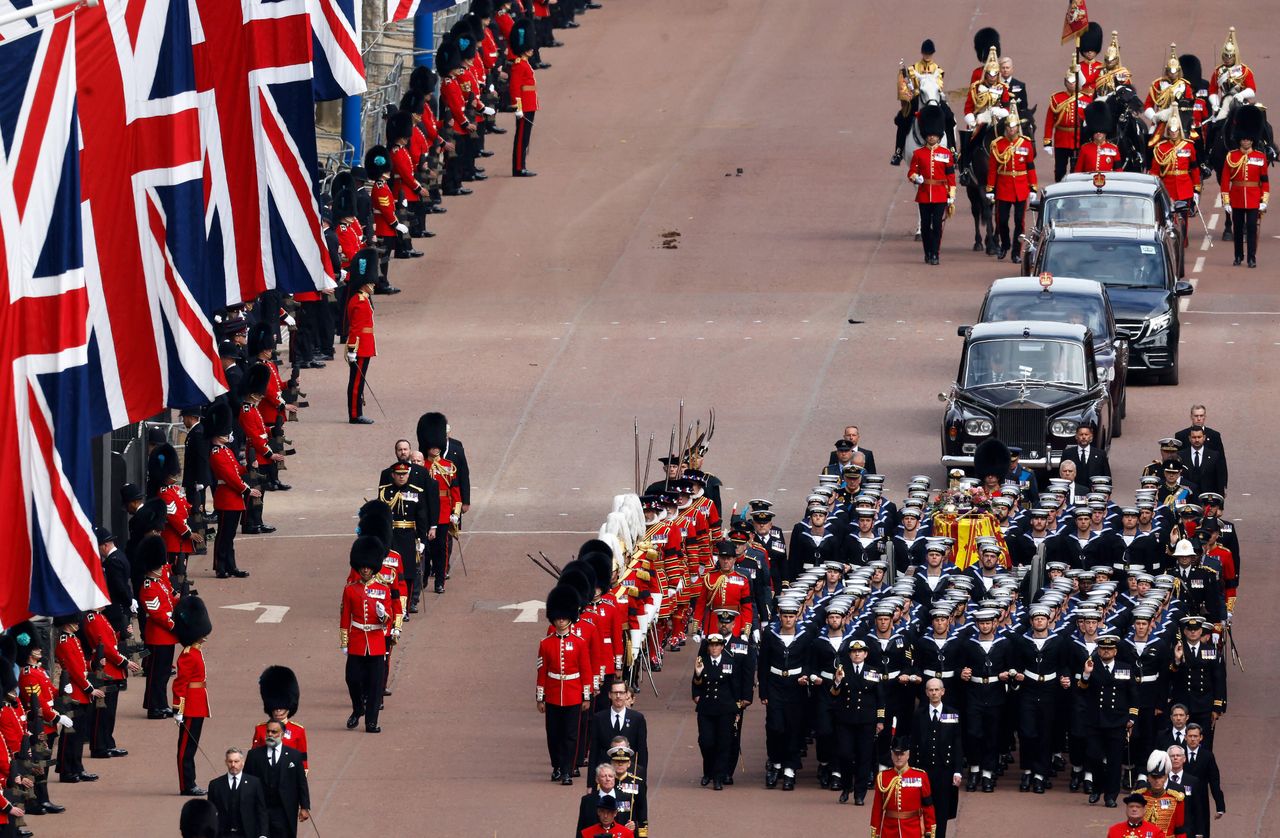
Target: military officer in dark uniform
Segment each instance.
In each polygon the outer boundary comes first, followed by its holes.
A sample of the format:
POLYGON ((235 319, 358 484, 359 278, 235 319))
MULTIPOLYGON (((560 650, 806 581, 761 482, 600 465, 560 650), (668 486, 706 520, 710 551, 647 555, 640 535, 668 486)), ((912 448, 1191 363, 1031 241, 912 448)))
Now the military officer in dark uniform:
POLYGON ((1172 661, 1170 698, 1173 703, 1181 703, 1187 707, 1191 722, 1199 724, 1206 732, 1206 739, 1211 746, 1214 726, 1221 715, 1226 712, 1227 696, 1225 661, 1204 633, 1208 623, 1200 616, 1192 614, 1180 618, 1182 639, 1174 644, 1172 661))
POLYGON ((1041 794, 1045 792, 1050 771, 1050 756, 1053 749, 1052 733, 1054 729, 1053 717, 1059 706, 1062 690, 1071 682, 1065 670, 1066 661, 1062 649, 1069 642, 1065 635, 1050 633, 1052 609, 1045 604, 1034 604, 1028 609, 1030 626, 1028 632, 1014 636, 1015 681, 1018 686, 1018 730, 1023 772, 1019 791, 1041 794))
POLYGON ((758 658, 758 678, 760 702, 766 708, 766 787, 775 788, 781 775, 784 792, 794 789, 796 772, 800 765, 801 750, 807 730, 806 708, 809 678, 805 668, 809 657, 808 648, 816 635, 798 624, 802 604, 798 598, 780 598, 776 606, 778 624, 762 630, 758 658))
POLYGON ((696 707, 699 746, 703 764, 702 786, 713 784, 714 791, 722 790, 724 778, 731 772, 730 762, 734 753, 733 726, 739 712, 748 701, 747 688, 748 668, 745 661, 740 661, 725 650, 725 635, 715 632, 706 637, 706 650, 696 657, 691 687, 691 695, 696 707))
POLYGON ((957 809, 957 791, 962 779, 963 756, 960 717, 956 708, 943 703, 946 690, 940 678, 930 678, 925 684, 926 701, 916 711, 912 720, 910 740, 913 746, 913 761, 916 767, 928 774, 937 820, 934 838, 946 838, 947 821, 955 817, 957 809))
POLYGON ((784 534, 773 522, 776 516, 771 509, 771 502, 764 500, 752 500, 748 502, 749 510, 748 515, 752 529, 751 537, 753 542, 761 547, 767 555, 769 582, 775 595, 781 590, 781 585, 786 564, 787 549, 784 534))
POLYGON ((419 544, 425 544, 438 537, 437 524, 439 517, 439 492, 434 480, 420 467, 418 471, 429 478, 420 483, 413 482, 414 468, 409 462, 397 462, 389 468, 390 480, 378 487, 378 498, 390 508, 392 517, 392 548, 400 554, 404 579, 410 589, 408 609, 409 613, 417 613, 421 590, 421 574, 419 570, 419 544))
POLYGON ((1124 758, 1126 735, 1132 728, 1137 718, 1132 665, 1118 659, 1119 638, 1113 634, 1098 637, 1096 652, 1084 661, 1082 674, 1076 685, 1083 693, 1083 706, 1088 739, 1088 763, 1095 779, 1094 789, 1089 796, 1089 803, 1096 803, 1101 796, 1108 808, 1116 808, 1121 784, 1121 768, 1124 758))
POLYGON ((865 640, 858 638, 850 641, 839 656, 830 690, 836 733, 842 782, 839 803, 846 803, 853 792, 855 805, 865 805, 865 796, 875 773, 874 739, 885 727, 886 702, 883 673, 868 662, 869 646, 865 640))

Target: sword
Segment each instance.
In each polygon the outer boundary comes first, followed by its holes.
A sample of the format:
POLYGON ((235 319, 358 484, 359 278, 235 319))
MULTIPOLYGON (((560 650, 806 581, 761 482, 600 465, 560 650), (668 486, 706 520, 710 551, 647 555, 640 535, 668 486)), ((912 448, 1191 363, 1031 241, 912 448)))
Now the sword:
POLYGON ((218 771, 218 767, 214 764, 200 745, 198 740, 192 740, 190 730, 185 721, 178 722, 178 727, 185 732, 189 740, 193 741, 198 751, 215 771, 218 771))
POLYGON ((373 389, 368 381, 367 372, 363 373, 364 379, 364 387, 377 405, 384 419, 387 419, 387 415, 373 389))
POLYGON ((451 527, 448 534, 451 539, 457 544, 460 563, 464 572, 464 578, 468 575, 465 563, 465 559, 460 538, 456 527, 451 527))
POLYGON ((1205 238, 1209 243, 1211 249, 1214 245, 1214 242, 1201 211, 1198 200, 1196 203, 1196 216, 1201 222, 1205 237, 1205 238))
POLYGON ((1234 637, 1231 625, 1228 623, 1225 628, 1225 632, 1229 645, 1233 663, 1243 672, 1244 668, 1234 637))

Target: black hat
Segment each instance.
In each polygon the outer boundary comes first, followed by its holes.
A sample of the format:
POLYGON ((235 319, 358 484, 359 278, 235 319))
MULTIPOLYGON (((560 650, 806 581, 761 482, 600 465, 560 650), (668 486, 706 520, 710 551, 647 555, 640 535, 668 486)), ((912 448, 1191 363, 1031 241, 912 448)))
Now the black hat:
POLYGON ((1097 648, 1114 649, 1118 648, 1119 638, 1113 634, 1108 634, 1097 637, 1097 648))
POLYGON ((421 415, 417 425, 417 434, 419 449, 424 453, 432 448, 436 448, 443 452, 447 445, 447 419, 444 414, 437 412, 431 412, 421 415))
POLYGON ((241 388, 242 396, 257 395, 264 395, 270 383, 270 374, 264 363, 259 362, 248 368, 244 377, 241 388))
POLYGON ((208 610, 201 598, 195 595, 187 595, 180 599, 173 612, 174 634, 183 646, 189 646, 208 636, 213 631, 208 610))
POLYGON ((908 751, 912 748, 909 735, 899 735, 892 738, 890 750, 895 753, 903 753, 908 751))
POLYGON ((854 447, 853 443, 846 439, 842 438, 833 443, 836 451, 851 451, 854 447))
POLYGON ((536 49, 536 38, 533 20, 526 18, 520 18, 514 25, 509 36, 509 49, 513 54, 518 56, 536 49))
POLYGON ((1008 449, 1001 441, 993 437, 981 443, 974 452, 974 469, 975 475, 981 482, 988 476, 994 476, 1002 478, 1009 473, 1011 467, 1012 459, 1008 449))
POLYGON ((1235 118, 1234 135, 1237 142, 1242 139, 1250 139, 1257 143, 1261 138, 1265 123, 1265 116, 1263 112, 1257 105, 1251 104, 1241 105, 1237 111, 1235 118))
POLYGON ((155 572, 164 566, 168 560, 166 548, 162 536, 152 535, 141 540, 135 548, 136 563, 147 572, 155 572))
POLYGON ((393 525, 393 519, 390 507, 380 499, 374 499, 362 505, 358 513, 357 535, 376 538, 383 543, 384 548, 390 548, 393 525))
POLYGON ((357 570, 366 569, 374 571, 381 569, 383 561, 387 554, 387 548, 381 540, 372 536, 361 536, 356 538, 352 545, 349 556, 349 564, 351 568, 357 570))
POLYGON ((19 667, 27 665, 30 654, 33 649, 42 648, 35 626, 31 621, 24 621, 10 627, 4 635, 12 642, 14 661, 19 667))
POLYGON ((166 442, 159 445, 149 454, 147 467, 148 477, 148 482, 160 482, 160 478, 175 476, 181 472, 181 465, 176 451, 173 446, 166 442))
POLYGON ((394 147, 399 140, 407 140, 411 137, 414 126, 411 114, 398 109, 387 117, 387 147, 394 147))
POLYGON ((425 107, 426 101, 426 96, 422 93, 411 89, 405 93, 400 102, 399 111, 412 115, 421 115, 425 107))
POLYGON ((130 519, 129 526, 131 534, 136 533, 159 531, 165 527, 167 514, 165 501, 157 497, 153 497, 142 504, 130 519))
POLYGON ((582 603, 590 603, 595 597, 596 583, 594 571, 585 562, 575 561, 566 565, 562 570, 559 580, 562 585, 568 585, 576 591, 582 603))
POLYGON ((146 430, 146 439, 148 444, 154 445, 164 443, 167 438, 165 432, 162 428, 155 426, 148 426, 146 430))
POLYGON ((1080 34, 1079 47, 1080 52, 1101 52, 1103 48, 1103 30, 1099 23, 1090 21, 1086 29, 1080 34))
POLYGON ((585 540, 576 553, 580 557, 584 557, 590 553, 603 553, 612 557, 612 549, 607 543, 600 539, 596 538, 585 540))
POLYGON ((715 551, 717 559, 722 558, 736 558, 737 551, 736 546, 732 540, 723 539, 716 542, 715 547, 715 551))
POLYGON ((546 603, 546 610, 548 621, 553 622, 558 619, 577 620, 581 602, 578 592, 572 587, 564 584, 558 584, 548 593, 546 603))
POLYGON ((126 483, 120 488, 119 493, 122 504, 126 505, 131 502, 144 500, 145 496, 142 491, 136 484, 130 483, 126 483))
POLYGON ((181 809, 179 829, 181 838, 217 838, 220 834, 217 809, 208 799, 193 799, 186 802, 181 809))
POLYGON ((330 188, 332 210, 335 218, 341 219, 347 217, 352 217, 356 215, 356 188, 353 177, 349 171, 341 171, 334 175, 330 188))
POLYGON ((463 64, 470 61, 474 56, 478 45, 474 30, 470 23, 464 19, 459 19, 450 30, 450 35, 463 64))
POLYGON ((920 51, 922 55, 933 55, 936 51, 934 43, 931 39, 927 38, 921 43, 920 51))
POLYGON ((489 18, 493 16, 494 10, 493 3, 489 0, 472 0, 470 7, 470 13, 478 19, 489 18))
POLYGON ((94 526, 94 533, 97 543, 100 545, 104 544, 108 542, 112 542, 116 540, 114 535, 108 528, 100 526, 94 526))
POLYGON ((365 167, 372 179, 376 180, 390 172, 390 153, 384 145, 375 145, 368 149, 365 156, 365 167))
POLYGON ((53 626, 61 628, 74 624, 78 625, 82 621, 83 617, 82 612, 77 611, 55 616, 53 619, 53 626))
POLYGON ((1166 472, 1170 471, 1177 472, 1181 472, 1185 470, 1184 464, 1178 460, 1174 459, 1169 459, 1162 462, 1162 471, 1166 472))
POLYGON ((435 90, 437 82, 436 73, 429 67, 420 64, 414 68, 410 76, 408 88, 429 97, 435 90))
POLYGON ((297 713, 300 697, 300 688, 295 674, 292 669, 284 666, 272 665, 263 670, 259 679, 259 690, 263 703, 263 712, 269 716, 274 710, 285 709, 291 717, 297 713))
POLYGON ((240 354, 240 350, 239 346, 229 339, 220 339, 218 346, 218 354, 220 359, 238 358, 240 354))
POLYGON ((1109 135, 1113 129, 1113 122, 1109 108, 1106 102, 1094 101, 1085 107, 1085 134, 1090 135, 1101 132, 1109 135))
POLYGON ((264 322, 259 322, 251 326, 247 344, 247 351, 250 356, 256 356, 265 351, 271 350, 275 348, 277 335, 272 326, 264 322))
POLYGON ((1126 805, 1142 805, 1145 807, 1147 800, 1142 794, 1134 793, 1126 796, 1122 802, 1126 805))
POLYGON ((917 118, 921 135, 925 137, 932 136, 944 137, 946 125, 944 111, 938 105, 927 105, 920 110, 917 118))
POLYGON ((597 811, 601 810, 610 811, 617 811, 617 801, 613 795, 600 795, 597 801, 596 806, 597 811))
POLYGON ((451 38, 445 37, 436 52, 435 66, 441 77, 445 77, 462 67, 462 57, 458 48, 451 38))
POLYGON ((590 565, 595 575, 598 589, 608 591, 613 575, 613 560, 611 554, 598 552, 593 552, 581 555, 580 560, 590 565))
POLYGON ((1001 52, 1000 36, 997 30, 991 27, 985 27, 978 30, 974 35, 973 42, 977 57, 980 62, 985 62, 988 56, 989 50, 994 45, 998 56, 1001 52))
POLYGON ((358 289, 362 286, 371 284, 376 285, 379 277, 379 251, 373 247, 365 247, 358 251, 351 260, 348 280, 348 288, 354 290, 358 289))
POLYGON ((230 407, 224 400, 218 400, 211 404, 207 420, 208 432, 211 437, 230 437, 233 432, 233 418, 230 407))
POLYGON ((1208 85, 1202 74, 1202 65, 1200 60, 1195 54, 1184 54, 1179 56, 1178 60, 1181 67, 1183 76, 1193 87, 1196 92, 1207 89, 1208 85))

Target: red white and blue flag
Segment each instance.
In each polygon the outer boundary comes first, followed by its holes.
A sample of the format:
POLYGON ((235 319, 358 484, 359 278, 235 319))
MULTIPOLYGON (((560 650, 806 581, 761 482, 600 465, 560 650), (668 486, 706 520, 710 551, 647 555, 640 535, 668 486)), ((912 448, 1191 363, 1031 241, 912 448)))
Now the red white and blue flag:
POLYGON ((207 241, 215 267, 225 277, 223 295, 227 304, 254 299, 269 288, 290 294, 323 287, 332 273, 320 229, 316 184, 316 146, 313 91, 311 0, 194 0, 195 16, 192 21, 196 79, 203 141, 207 241))
MULTIPOLYGON (((35 613, 53 615, 105 605, 104 582, 91 523, 83 510, 92 508, 91 437, 110 428, 95 425, 85 406, 90 404, 92 379, 88 363, 88 308, 80 224, 80 161, 77 151, 75 18, 48 13, 36 19, 40 27, 8 28, 0 48, 0 471, 9 483, 0 495, 0 622, 8 626, 35 613)), ((27 7, 28 3, 0 2, 0 12, 27 7)))
POLYGON ((313 40, 314 66, 313 88, 316 101, 327 101, 366 92, 365 71, 360 51, 362 40, 362 0, 312 0, 311 16, 313 40))
POLYGON ((419 14, 426 14, 450 8, 459 4, 460 0, 386 0, 387 11, 386 18, 387 22, 394 22, 411 18, 419 14))

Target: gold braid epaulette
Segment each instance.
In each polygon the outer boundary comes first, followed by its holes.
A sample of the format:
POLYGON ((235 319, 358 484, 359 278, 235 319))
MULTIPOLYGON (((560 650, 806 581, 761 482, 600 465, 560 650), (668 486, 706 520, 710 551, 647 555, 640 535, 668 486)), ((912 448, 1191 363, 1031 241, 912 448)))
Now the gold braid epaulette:
POLYGON ((876 782, 877 788, 881 793, 886 795, 890 793, 901 783, 902 775, 896 772, 887 785, 882 785, 881 777, 877 776, 876 782))

